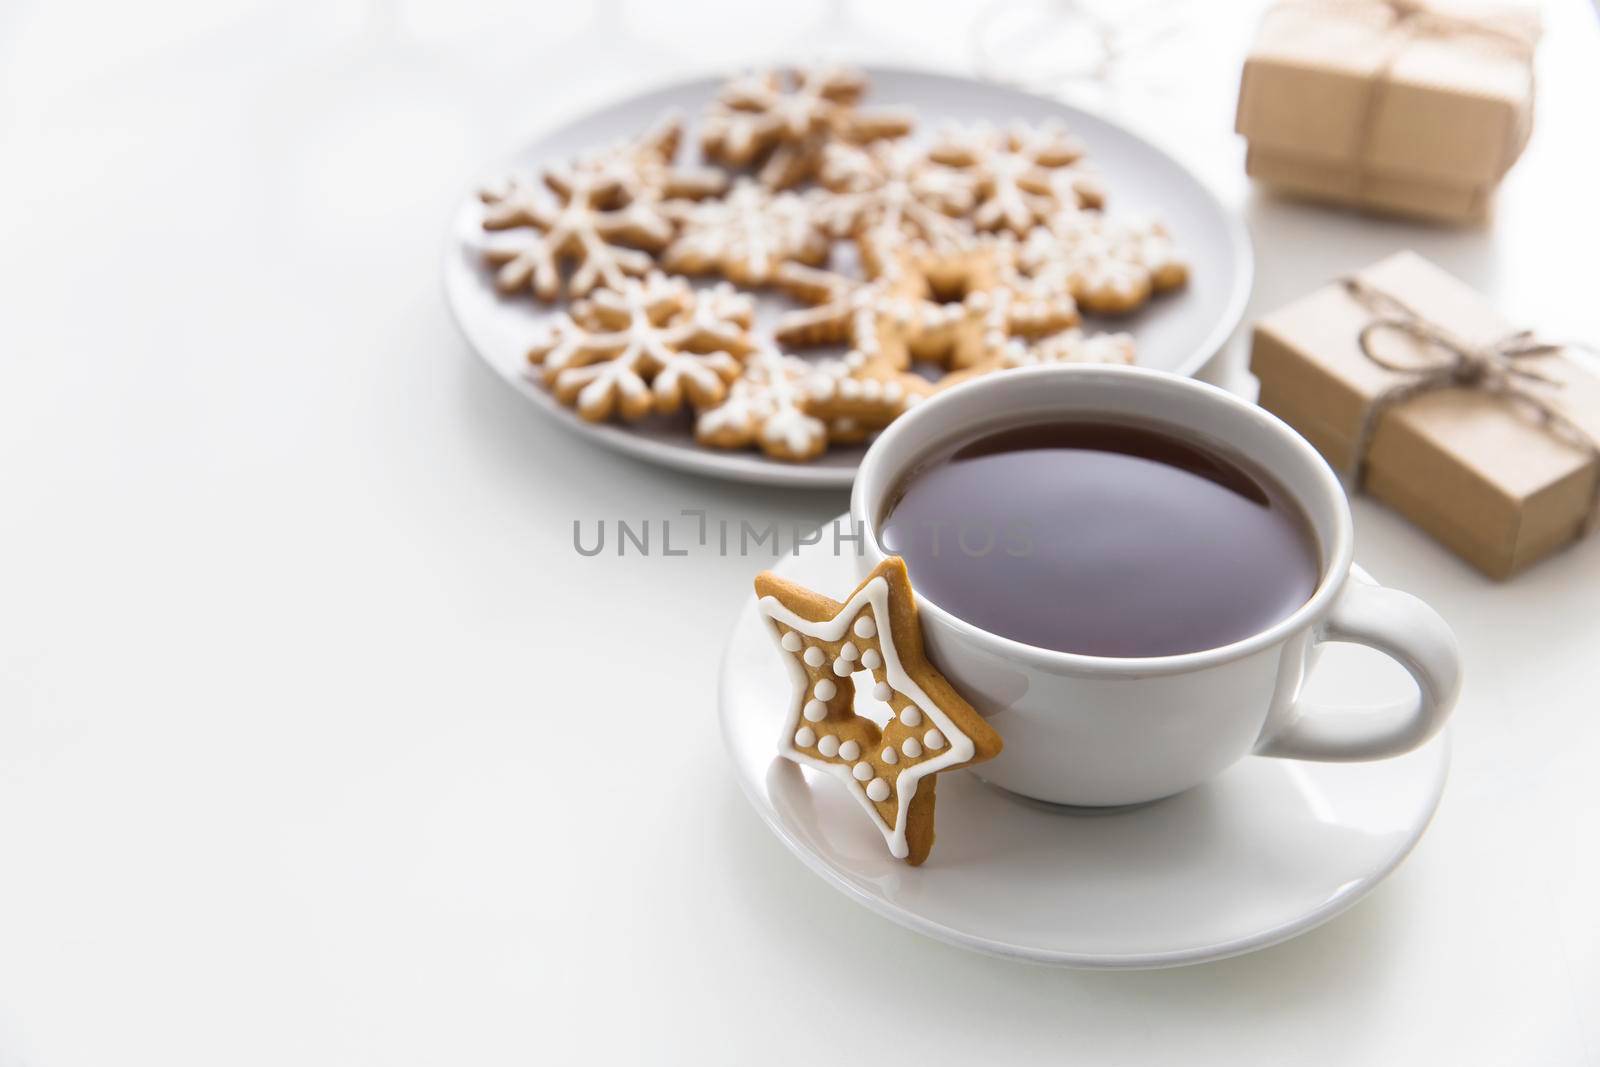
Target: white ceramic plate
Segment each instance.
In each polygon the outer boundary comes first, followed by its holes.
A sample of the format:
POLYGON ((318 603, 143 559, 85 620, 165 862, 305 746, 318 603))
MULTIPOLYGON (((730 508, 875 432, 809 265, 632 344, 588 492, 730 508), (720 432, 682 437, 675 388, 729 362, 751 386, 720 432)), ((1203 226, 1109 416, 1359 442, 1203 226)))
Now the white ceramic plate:
MULTIPOLYGON (((871 67, 871 103, 914 107, 924 130, 946 121, 1062 119, 1086 143, 1090 157, 1108 180, 1113 212, 1153 212, 1165 220, 1196 268, 1186 291, 1156 300, 1146 311, 1116 323, 1137 334, 1141 364, 1188 376, 1219 351, 1240 321, 1252 279, 1252 254, 1244 229, 1190 171, 1162 151, 1120 126, 1063 104, 1000 85, 937 74, 871 67)), ((444 270, 447 298, 459 325, 476 352, 543 413, 605 445, 665 465, 732 480, 805 487, 848 487, 864 447, 836 447, 818 461, 796 465, 770 460, 758 453, 710 450, 697 445, 684 420, 650 420, 630 426, 589 424, 561 405, 526 374, 525 353, 536 325, 550 311, 530 296, 501 297, 481 259, 481 203, 468 194, 456 213, 444 270)), ((553 162, 636 134, 665 112, 676 109, 693 120, 713 97, 721 79, 706 77, 635 96, 558 127, 488 171, 484 179, 553 162)))
MULTIPOLYGON (((943 775, 938 790, 937 843, 926 865, 912 869, 890 857, 878 832, 838 781, 775 756, 790 684, 751 597, 739 619, 723 661, 719 695, 722 732, 739 782, 761 817, 805 864, 846 895, 905 927, 971 950, 1041 963, 1084 968, 1164 967, 1202 962, 1260 949, 1305 932, 1347 909, 1385 878, 1412 849, 1431 819, 1442 792, 1450 758, 1444 735, 1405 757, 1346 765, 1249 757, 1212 782, 1174 798, 1128 809, 1062 809, 1025 800, 984 784, 971 771, 943 775)), ((832 595, 842 595, 855 585, 854 560, 814 548, 778 563, 777 573, 832 595)))

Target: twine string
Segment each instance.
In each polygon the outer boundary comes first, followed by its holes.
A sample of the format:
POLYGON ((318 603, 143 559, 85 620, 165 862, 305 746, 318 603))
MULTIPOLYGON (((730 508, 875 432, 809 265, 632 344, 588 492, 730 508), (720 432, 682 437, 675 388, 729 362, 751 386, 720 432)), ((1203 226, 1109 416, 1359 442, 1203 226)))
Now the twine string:
MULTIPOLYGON (((1443 11, 1419 0, 1284 0, 1292 4, 1307 4, 1316 9, 1382 13, 1388 15, 1387 45, 1367 84, 1352 146, 1356 200, 1365 200, 1372 176, 1368 164, 1378 119, 1395 64, 1414 41, 1424 37, 1445 38, 1475 37, 1527 60, 1530 88, 1534 77, 1532 59, 1536 44, 1516 21, 1489 13, 1476 16, 1443 11)), ((1503 167, 1508 169, 1519 151, 1515 127, 1509 129, 1502 153, 1503 167)))
MULTIPOLYGON (((1452 387, 1486 392, 1521 410, 1553 436, 1587 453, 1600 466, 1600 438, 1585 429, 1560 409, 1548 392, 1565 387, 1563 382, 1523 363, 1586 345, 1541 340, 1530 330, 1513 331, 1487 344, 1470 343, 1429 319, 1390 293, 1354 276, 1341 279, 1346 290, 1375 316, 1358 334, 1359 349, 1368 360, 1402 377, 1378 392, 1368 403, 1356 432, 1348 478, 1357 491, 1364 487, 1369 456, 1379 423, 1388 411, 1416 397, 1452 387), (1382 351, 1376 341, 1388 333, 1410 338, 1434 358, 1422 363, 1397 361, 1382 351)), ((1598 470, 1581 530, 1588 533, 1600 520, 1600 474, 1598 470)))

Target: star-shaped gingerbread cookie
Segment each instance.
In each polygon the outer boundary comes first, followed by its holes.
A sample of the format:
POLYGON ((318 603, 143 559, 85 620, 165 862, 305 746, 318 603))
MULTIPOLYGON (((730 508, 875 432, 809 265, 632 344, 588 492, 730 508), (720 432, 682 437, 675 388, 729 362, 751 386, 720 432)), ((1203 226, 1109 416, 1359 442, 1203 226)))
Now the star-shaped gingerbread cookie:
POLYGON ((777 642, 794 687, 778 743, 780 756, 838 777, 862 805, 884 837, 892 854, 916 866, 926 859, 933 844, 936 774, 993 758, 1002 748, 1001 739, 925 657, 913 591, 902 559, 892 557, 880 563, 843 604, 765 571, 754 580, 760 608, 777 642), (854 709, 858 685, 890 710, 884 726, 854 709))

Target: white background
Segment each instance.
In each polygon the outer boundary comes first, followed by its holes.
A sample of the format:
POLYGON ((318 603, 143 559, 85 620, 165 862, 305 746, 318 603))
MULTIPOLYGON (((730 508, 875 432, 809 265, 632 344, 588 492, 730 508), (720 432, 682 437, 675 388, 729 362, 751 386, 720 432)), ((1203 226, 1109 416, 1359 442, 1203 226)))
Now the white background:
MULTIPOLYGON (((482 165, 552 120, 671 77, 817 51, 970 71, 969 4, 854 4, 846 18, 822 3, 626 4, 596 29, 584 4, 13 3, 0 11, 0 1065, 860 1062, 892 1056, 929 1063, 1571 1064, 1600 1062, 1600 802, 1592 784, 1600 754, 1600 539, 1498 587, 1377 506, 1356 503, 1360 558, 1379 577, 1424 596, 1458 626, 1469 669, 1451 783, 1433 829, 1397 875, 1351 912, 1305 937, 1250 957, 1171 972, 1095 974, 1043 970, 975 956, 919 938, 859 908, 806 872, 758 822, 723 767, 713 708, 716 659, 758 560, 576 557, 570 523, 708 508, 713 515, 809 523, 844 510, 844 495, 780 493, 699 481, 597 451, 545 421, 478 363, 452 329, 438 289, 443 237, 455 201, 482 165)), ((1419 248, 1550 334, 1597 338, 1594 104, 1600 97, 1594 10, 1573 0, 1549 8, 1537 133, 1489 230, 1459 232, 1364 220, 1260 197, 1245 182, 1230 108, 1254 6, 1212 10, 1147 63, 1168 85, 1099 100, 1191 161, 1249 220, 1261 259, 1254 312, 1404 245, 1419 248)))

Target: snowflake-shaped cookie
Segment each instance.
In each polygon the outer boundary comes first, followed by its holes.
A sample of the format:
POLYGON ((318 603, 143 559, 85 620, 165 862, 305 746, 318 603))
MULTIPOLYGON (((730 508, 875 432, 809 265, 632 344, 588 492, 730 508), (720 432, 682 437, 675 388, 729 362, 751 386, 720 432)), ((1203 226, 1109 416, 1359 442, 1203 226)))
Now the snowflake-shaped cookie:
POLYGON ((997 369, 1001 369, 1067 363, 1089 363, 1130 365, 1135 362, 1136 349, 1133 337, 1125 332, 1087 334, 1078 329, 1071 329, 1046 338, 1031 345, 1021 346, 1006 352, 999 361, 997 369))
POLYGON ((702 149, 707 158, 738 167, 760 164, 759 178, 768 188, 785 189, 814 175, 823 146, 835 138, 860 143, 907 134, 913 122, 904 112, 858 109, 857 105, 868 87, 864 73, 843 67, 825 67, 807 70, 777 70, 745 75, 725 84, 702 124, 702 149))
POLYGON ((669 270, 690 274, 719 273, 742 286, 753 287, 768 285, 783 262, 817 265, 826 261, 832 245, 819 220, 817 198, 812 194, 774 193, 753 181, 740 180, 725 198, 669 206, 668 213, 680 226, 680 234, 661 254, 662 265, 669 270))
POLYGON ((878 565, 842 604, 766 571, 755 579, 759 609, 779 649, 792 686, 778 741, 779 755, 834 777, 856 798, 884 838, 892 855, 916 866, 926 860, 934 841, 935 774, 992 758, 1002 750, 1001 739, 925 657, 913 591, 903 561, 893 556, 878 565), (857 712, 855 704, 858 685, 888 711, 885 725, 857 712))
POLYGON ((1127 333, 1105 333, 1087 334, 1075 328, 1052 335, 1034 343, 1013 342, 1005 346, 996 358, 944 377, 937 384, 937 389, 942 390, 983 375, 1017 368, 1061 364, 1112 364, 1131 365, 1135 362, 1136 351, 1134 339, 1127 333))
POLYGON ((828 425, 807 411, 804 381, 812 369, 806 361, 782 353, 769 346, 759 346, 746 355, 741 373, 729 388, 725 400, 698 413, 694 432, 699 443, 729 450, 754 446, 773 458, 796 462, 814 458, 825 451, 829 442, 828 425))
POLYGON ((919 242, 890 245, 879 242, 863 242, 863 259, 872 277, 864 282, 826 271, 791 266, 780 273, 780 283, 793 295, 815 306, 780 318, 774 330, 779 339, 796 345, 848 343, 863 361, 864 374, 885 377, 908 370, 913 360, 932 361, 954 371, 996 358, 1010 338, 1043 336, 1077 324, 1077 308, 1069 293, 1051 289, 1013 269, 1014 248, 1009 240, 986 238, 969 241, 955 251, 940 251, 919 242))
POLYGON ((630 200, 696 200, 719 195, 728 188, 728 176, 718 168, 685 165, 675 161, 686 128, 682 116, 674 111, 665 114, 643 133, 583 158, 581 165, 604 172, 622 185, 630 200))
POLYGON ((972 215, 973 225, 984 231, 1007 230, 1021 238, 1070 197, 1075 207, 1099 195, 1086 172, 1077 166, 1083 155, 1082 145, 1059 124, 1048 122, 1035 126, 1017 123, 1000 129, 985 124, 945 131, 929 150, 929 159, 971 175, 977 186, 977 203, 972 215), (1079 193, 1074 185, 1081 182, 1085 192, 1079 193))
POLYGON ((827 423, 831 440, 837 443, 854 443, 885 427, 900 415, 935 391, 934 383, 913 373, 888 371, 878 368, 868 368, 865 359, 857 351, 844 358, 816 361, 802 381, 806 410, 827 423))
POLYGON ((696 408, 717 405, 727 397, 728 384, 739 376, 754 310, 752 301, 725 284, 712 290, 692 291, 683 279, 652 273, 642 280, 625 279, 619 288, 596 290, 590 299, 559 315, 528 354, 557 398, 590 421, 603 421, 615 414, 625 420, 636 420, 651 412, 670 413, 680 409, 686 397, 696 408))
POLYGON ((485 245, 484 258, 496 268, 495 284, 505 294, 529 287, 540 300, 553 301, 561 294, 563 265, 576 264, 566 290, 573 296, 582 296, 599 286, 621 288, 629 277, 643 276, 654 266, 649 252, 663 248, 672 235, 672 224, 660 213, 659 204, 629 200, 617 179, 602 170, 569 167, 547 171, 542 178, 557 202, 553 205, 539 196, 533 183, 519 179, 482 194, 486 205, 485 228, 500 231, 485 245))
POLYGON ((1179 288, 1187 282, 1188 269, 1164 227, 1155 219, 1111 217, 1096 211, 1063 209, 1050 216, 1045 226, 1034 231, 1022 246, 1019 262, 1039 285, 1070 291, 1081 306, 1090 313, 1112 315, 1130 312, 1143 305, 1153 294, 1179 288))
POLYGON ((682 136, 682 120, 669 115, 639 136, 543 172, 539 181, 518 175, 484 191, 483 228, 493 233, 484 250, 485 259, 497 269, 495 283, 503 293, 529 288, 542 300, 552 301, 561 294, 563 265, 575 264, 566 290, 576 298, 599 286, 621 288, 626 278, 644 275, 654 266, 649 254, 665 247, 675 232, 665 206, 679 199, 715 195, 727 185, 725 177, 711 169, 677 167, 673 162, 682 136))
POLYGON ((784 314, 774 325, 774 336, 783 344, 805 347, 846 343, 861 366, 890 371, 905 371, 911 364, 910 336, 933 324, 925 320, 946 314, 936 305, 919 298, 916 279, 883 277, 861 280, 831 271, 788 263, 777 272, 776 281, 782 290, 812 307, 784 314))
POLYGON ((825 147, 818 180, 835 194, 824 202, 825 217, 834 233, 876 242, 919 239, 936 248, 953 247, 971 231, 961 217, 971 213, 975 204, 975 182, 966 172, 930 163, 925 149, 906 142, 887 141, 864 146, 834 143, 825 147))

